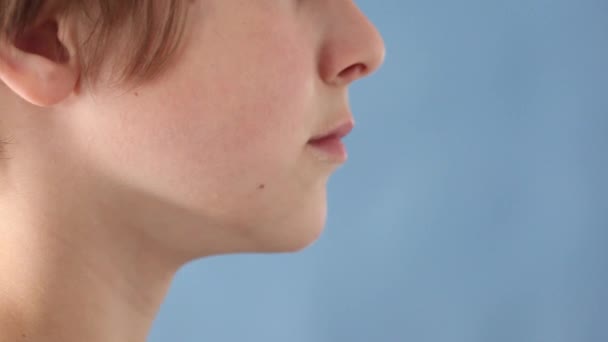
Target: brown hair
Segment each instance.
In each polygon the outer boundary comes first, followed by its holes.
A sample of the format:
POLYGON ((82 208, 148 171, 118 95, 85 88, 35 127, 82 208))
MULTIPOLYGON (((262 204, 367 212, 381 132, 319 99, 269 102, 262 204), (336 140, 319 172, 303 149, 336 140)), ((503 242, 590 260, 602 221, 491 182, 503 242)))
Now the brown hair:
POLYGON ((87 33, 78 39, 80 40, 78 49, 80 62, 83 69, 83 76, 95 79, 109 47, 119 37, 128 39, 128 48, 120 52, 120 68, 113 77, 123 80, 143 80, 151 78, 160 72, 177 47, 184 28, 185 4, 188 0, 0 0, 0 35, 12 40, 23 32, 36 21, 43 10, 51 8, 59 15, 65 15, 82 25, 87 33))
MULTIPOLYGON (((47 10, 53 10, 55 14, 63 16, 82 26, 85 33, 78 37, 78 57, 82 70, 81 78, 94 82, 98 78, 101 66, 107 59, 107 51, 119 37, 128 42, 128 48, 121 49, 120 56, 113 56, 120 65, 113 65, 111 79, 121 83, 129 81, 136 83, 148 80, 159 74, 178 46, 183 32, 187 6, 193 0, 0 0, 0 39, 5 38, 13 40, 26 31, 47 10)), ((12 142, 0 139, 0 160, 5 158, 5 147, 12 142)))

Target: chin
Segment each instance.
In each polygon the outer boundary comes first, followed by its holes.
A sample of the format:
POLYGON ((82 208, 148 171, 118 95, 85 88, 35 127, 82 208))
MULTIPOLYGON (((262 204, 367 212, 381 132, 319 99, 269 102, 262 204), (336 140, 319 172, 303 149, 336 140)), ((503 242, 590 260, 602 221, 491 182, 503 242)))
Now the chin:
POLYGON ((324 229, 324 225, 322 226, 316 226, 302 227, 306 230, 305 233, 307 234, 302 234, 299 236, 289 239, 287 239, 281 243, 277 252, 293 253, 302 251, 313 245, 320 237, 324 229))
POLYGON ((268 225, 263 231, 258 242, 258 251, 266 253, 289 253, 301 251, 311 246, 319 239, 323 232, 326 224, 327 208, 325 198, 321 200, 318 199, 293 211, 293 214, 289 215, 284 219, 268 225))

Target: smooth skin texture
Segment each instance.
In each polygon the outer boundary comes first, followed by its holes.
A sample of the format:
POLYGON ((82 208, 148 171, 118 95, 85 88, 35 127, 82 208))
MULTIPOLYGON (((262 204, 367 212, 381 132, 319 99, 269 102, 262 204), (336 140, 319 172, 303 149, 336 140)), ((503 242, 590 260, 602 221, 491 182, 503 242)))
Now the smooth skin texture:
MULTIPOLYGON (((175 274, 182 265, 205 256, 249 252, 296 252, 312 244, 323 230, 326 214, 326 183, 338 165, 324 159, 306 143, 310 138, 351 117, 348 102, 348 85, 374 72, 383 62, 385 49, 382 37, 351 0, 203 0, 191 2, 183 44, 159 78, 132 88, 101 82, 95 87, 82 86, 77 58, 76 27, 59 19, 57 33, 43 25, 35 35, 57 38, 68 53, 68 59, 57 60, 49 54, 31 51, 2 41, 0 50, 0 137, 10 137, 6 158, 0 164, 0 341, 144 341, 175 274)), ((112 58, 108 58, 102 74, 112 75, 112 58)), ((116 42, 116 55, 129 42, 116 42)))

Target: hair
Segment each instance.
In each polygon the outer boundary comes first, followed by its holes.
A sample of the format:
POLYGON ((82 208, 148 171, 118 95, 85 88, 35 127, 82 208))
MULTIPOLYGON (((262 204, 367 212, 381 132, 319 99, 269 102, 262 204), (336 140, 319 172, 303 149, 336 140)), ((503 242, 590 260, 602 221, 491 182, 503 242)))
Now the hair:
POLYGON ((159 74, 178 46, 184 28, 185 6, 189 1, 185 0, 0 0, 0 36, 13 40, 33 25, 44 11, 51 9, 55 13, 82 25, 87 33, 79 38, 78 55, 81 64, 83 77, 96 79, 110 47, 119 38, 128 38, 128 47, 120 51, 120 65, 113 69, 112 76, 123 81, 132 80, 143 81, 159 74))
MULTIPOLYGON (((0 39, 14 40, 34 25, 48 10, 59 17, 70 20, 79 25, 77 55, 80 64, 82 80, 96 82, 104 61, 111 60, 118 65, 112 65, 110 79, 120 82, 129 82, 136 84, 153 78, 163 71, 168 61, 178 47, 184 30, 187 5, 193 0, 0 0, 0 39), (113 49, 111 58, 107 58, 109 49, 114 47, 118 37, 128 44, 122 49, 113 49)), ((5 159, 6 145, 11 144, 10 140, 0 139, 0 159, 5 159)))

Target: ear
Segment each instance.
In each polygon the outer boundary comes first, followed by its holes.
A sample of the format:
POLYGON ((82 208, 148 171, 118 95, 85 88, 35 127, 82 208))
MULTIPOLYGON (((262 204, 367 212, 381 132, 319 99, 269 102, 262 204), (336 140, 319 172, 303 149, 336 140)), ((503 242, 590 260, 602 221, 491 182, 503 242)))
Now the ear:
POLYGON ((60 39, 57 21, 47 21, 26 30, 13 39, 0 38, 0 79, 15 93, 25 100, 35 105, 46 107, 54 105, 66 99, 75 91, 80 75, 80 70, 74 58, 60 39))

